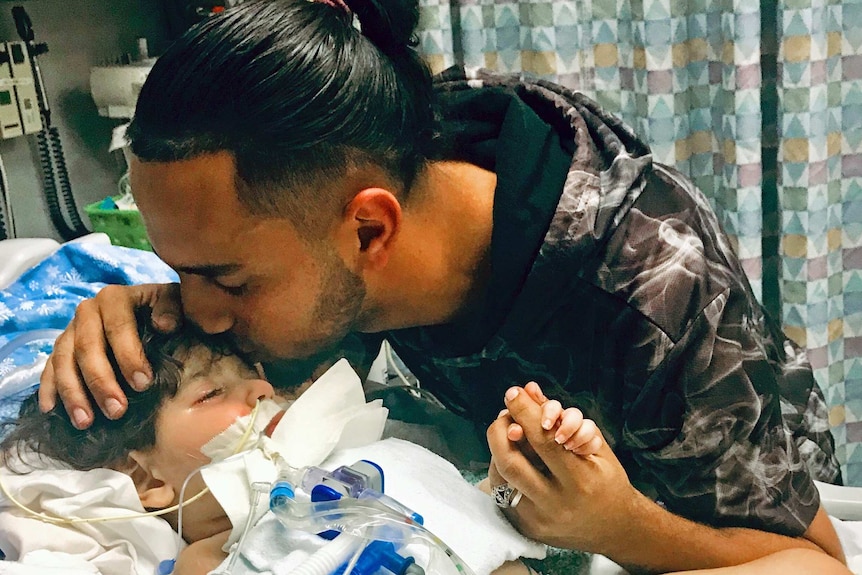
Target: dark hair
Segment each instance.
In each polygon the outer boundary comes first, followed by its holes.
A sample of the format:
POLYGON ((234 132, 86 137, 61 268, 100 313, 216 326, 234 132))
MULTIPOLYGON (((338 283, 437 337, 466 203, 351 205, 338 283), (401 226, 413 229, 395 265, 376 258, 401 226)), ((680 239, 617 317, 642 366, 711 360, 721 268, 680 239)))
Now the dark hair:
POLYGON ((291 216, 298 225, 315 216, 335 217, 345 198, 331 187, 352 166, 378 166, 404 194, 430 155, 434 129, 433 96, 429 70, 412 47, 417 43, 412 35, 419 19, 416 0, 345 0, 352 14, 332 1, 262 0, 247 2, 207 19, 176 41, 155 63, 140 93, 134 117, 127 132, 132 152, 142 161, 170 162, 228 150, 236 160, 239 201, 253 214, 291 216), (354 13, 360 24, 362 33, 353 26, 354 13))
POLYGON ((165 400, 175 396, 183 376, 183 362, 192 348, 205 345, 216 357, 234 354, 225 339, 184 327, 182 331, 171 334, 162 334, 152 329, 149 308, 138 312, 138 325, 146 356, 152 367, 154 375, 153 384, 143 392, 133 391, 121 374, 113 357, 111 361, 117 378, 128 399, 128 408, 125 416, 111 421, 96 408, 92 426, 83 430, 75 429, 62 404, 45 414, 39 410, 37 394, 30 396, 22 403, 17 420, 1 424, 6 435, 0 443, 0 461, 7 463, 12 452, 25 450, 63 462, 75 469, 115 468, 124 464, 131 450, 144 450, 155 445, 156 421, 160 407, 165 400))

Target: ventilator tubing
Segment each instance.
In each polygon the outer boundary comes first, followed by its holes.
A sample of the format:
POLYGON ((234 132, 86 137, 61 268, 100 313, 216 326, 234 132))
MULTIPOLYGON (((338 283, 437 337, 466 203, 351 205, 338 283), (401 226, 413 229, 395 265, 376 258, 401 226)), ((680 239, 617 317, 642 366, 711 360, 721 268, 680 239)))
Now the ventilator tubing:
MULTIPOLYGON (((448 565, 441 570, 424 568, 429 575, 457 572, 466 575, 473 575, 472 570, 453 550, 416 520, 417 515, 400 505, 397 509, 390 508, 375 497, 372 490, 365 490, 360 498, 348 497, 327 501, 297 501, 294 482, 283 476, 273 486, 270 495, 270 509, 285 527, 312 533, 320 533, 333 530, 342 533, 324 549, 341 539, 354 541, 352 551, 357 549, 355 541, 359 540, 364 542, 379 541, 391 542, 397 547, 403 547, 409 544, 420 544, 428 547, 432 564, 440 565, 435 559, 442 554, 448 559, 448 565)), ((339 566, 344 564, 346 558, 342 557, 339 566)), ((321 556, 330 557, 329 550, 321 556)), ((323 575, 323 572, 314 572, 314 575, 323 575)), ((332 556, 336 555, 334 547, 332 556)))

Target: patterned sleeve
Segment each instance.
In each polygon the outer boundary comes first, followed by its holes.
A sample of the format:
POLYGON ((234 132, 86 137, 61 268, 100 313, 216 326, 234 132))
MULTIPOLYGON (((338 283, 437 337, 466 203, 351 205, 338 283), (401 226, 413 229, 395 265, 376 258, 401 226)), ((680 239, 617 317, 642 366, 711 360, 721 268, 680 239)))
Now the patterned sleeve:
MULTIPOLYGON (((601 280, 606 291, 624 299, 631 310, 646 321, 638 321, 635 329, 621 330, 618 336, 626 339, 624 425, 620 436, 621 446, 635 463, 634 469, 653 487, 668 510, 714 526, 744 526, 795 536, 803 535, 819 508, 818 494, 783 410, 798 415, 781 396, 790 370, 780 344, 766 327, 761 309, 751 292, 739 263, 705 198, 683 180, 665 171, 653 174, 642 195, 621 222, 608 247, 601 280)), ((809 373, 809 388, 816 386, 809 373)))
POLYGON ((776 374, 751 332, 733 318, 738 316, 738 304, 729 290, 722 293, 707 306, 653 374, 641 395, 631 407, 641 413, 661 414, 648 424, 631 422, 624 437, 641 469, 651 476, 660 500, 673 512, 697 521, 717 526, 743 526, 799 537, 805 532, 819 508, 819 497, 793 436, 784 421, 776 374))

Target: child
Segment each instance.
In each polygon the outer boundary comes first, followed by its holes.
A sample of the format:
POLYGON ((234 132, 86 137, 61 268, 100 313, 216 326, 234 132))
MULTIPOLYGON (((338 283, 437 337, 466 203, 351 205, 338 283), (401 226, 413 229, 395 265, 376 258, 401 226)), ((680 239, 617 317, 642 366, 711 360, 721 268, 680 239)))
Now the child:
MULTIPOLYGON (((146 354, 154 370, 154 384, 142 393, 126 390, 130 405, 126 415, 115 421, 99 415, 93 425, 84 431, 74 428, 61 406, 46 415, 39 412, 35 395, 24 403, 19 416, 0 446, 3 465, 0 476, 7 485, 31 483, 21 474, 65 467, 65 477, 79 477, 70 470, 99 474, 99 486, 112 482, 115 492, 132 489, 138 501, 132 502, 149 510, 166 510, 178 504, 182 483, 192 475, 185 493, 194 494, 204 491, 204 481, 194 471, 210 461, 200 449, 240 418, 248 415, 259 400, 275 399, 274 389, 221 338, 188 331, 167 335, 152 331, 148 316, 140 316, 139 325, 146 354)), ((72 528, 56 525, 37 525, 58 535, 47 538, 43 533, 26 542, 20 534, 33 528, 33 522, 17 510, 0 508, 0 547, 11 560, 41 548, 48 541, 58 541, 57 551, 72 555, 78 553, 106 574, 138 572, 151 575, 154 564, 174 556, 175 536, 155 535, 160 521, 153 517, 101 524, 113 530, 111 536, 100 530, 99 524, 83 523, 72 528), (99 544, 62 546, 59 541, 76 528, 99 544)), ((233 527, 224 509, 210 493, 183 508, 182 537, 188 544, 180 555, 173 572, 178 575, 206 573, 216 568, 227 556, 222 549, 233 527)), ((547 413, 559 426, 569 447, 588 451, 596 446, 588 419, 583 425, 576 410, 564 410, 557 404, 550 404, 547 413)), ((177 510, 162 515, 173 530, 178 528, 177 510)), ((58 513, 42 495, 28 502, 58 513)), ((94 509, 92 503, 68 513, 83 516, 94 509)), ((63 505, 81 495, 72 490, 64 494, 63 505)), ((526 574, 523 563, 507 565, 526 574)), ((119 503, 134 511, 135 504, 119 503)), ((535 553, 535 548, 525 544, 523 548, 535 553)), ((279 400, 291 400, 294 396, 281 396, 279 400)), ((111 514, 102 508, 100 515, 111 514)))

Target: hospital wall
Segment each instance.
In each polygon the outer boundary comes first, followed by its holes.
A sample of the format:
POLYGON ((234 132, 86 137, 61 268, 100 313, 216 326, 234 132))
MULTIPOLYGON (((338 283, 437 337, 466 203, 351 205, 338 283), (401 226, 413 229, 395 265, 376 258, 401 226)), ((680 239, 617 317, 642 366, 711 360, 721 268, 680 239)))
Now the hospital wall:
MULTIPOLYGON (((48 43, 49 52, 39 60, 52 112, 52 122, 60 131, 72 187, 83 221, 90 226, 82 207, 115 192, 123 166, 108 150, 112 129, 121 121, 99 117, 89 90, 90 67, 115 61, 125 53, 136 54, 137 37, 147 37, 153 54, 158 54, 167 42, 159 1, 154 0, 29 0, 14 2, 0 2, 0 41, 20 40, 11 13, 12 6, 22 5, 32 20, 36 41, 48 43)), ((60 240, 50 221, 42 191, 40 167, 35 135, 0 141, 0 155, 7 170, 12 206, 15 217, 18 237, 51 237, 60 240)))

